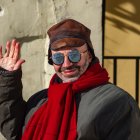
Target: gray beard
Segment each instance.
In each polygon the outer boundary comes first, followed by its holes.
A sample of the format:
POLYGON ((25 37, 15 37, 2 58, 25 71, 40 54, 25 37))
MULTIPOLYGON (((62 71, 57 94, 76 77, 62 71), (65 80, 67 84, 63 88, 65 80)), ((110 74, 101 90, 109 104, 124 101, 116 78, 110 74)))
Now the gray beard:
POLYGON ((76 81, 80 76, 79 74, 79 76, 70 78, 63 78, 63 83, 72 82, 76 81))
POLYGON ((87 69, 89 65, 89 62, 87 60, 84 67, 85 69, 81 74, 80 72, 77 76, 69 78, 63 77, 62 79, 63 83, 72 82, 76 81, 78 78, 79 80, 79 78, 87 69))

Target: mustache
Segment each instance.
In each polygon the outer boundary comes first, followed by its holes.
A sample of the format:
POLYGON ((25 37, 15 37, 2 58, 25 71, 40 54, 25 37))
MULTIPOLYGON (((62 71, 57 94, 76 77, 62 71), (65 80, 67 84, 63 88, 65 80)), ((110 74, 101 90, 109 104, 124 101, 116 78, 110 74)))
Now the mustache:
POLYGON ((80 66, 72 65, 73 66, 66 67, 62 67, 59 72, 62 72, 66 70, 79 69, 80 69, 80 66))

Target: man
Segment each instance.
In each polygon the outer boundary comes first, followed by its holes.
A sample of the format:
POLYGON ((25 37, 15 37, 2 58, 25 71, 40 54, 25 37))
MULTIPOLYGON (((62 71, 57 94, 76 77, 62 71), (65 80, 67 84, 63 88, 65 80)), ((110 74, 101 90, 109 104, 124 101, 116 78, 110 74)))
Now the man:
POLYGON ((51 79, 49 88, 41 91, 32 96, 26 103, 22 97, 21 71, 20 67, 25 61, 19 57, 20 49, 19 43, 14 40, 12 42, 8 42, 6 46, 6 53, 2 55, 2 49, 0 49, 0 93, 0 128, 3 135, 9 140, 87 140, 140 140, 140 112, 137 104, 133 98, 128 93, 116 86, 108 82, 108 74, 105 69, 101 67, 98 60, 95 56, 91 41, 90 40, 90 30, 82 24, 72 19, 67 19, 51 27, 48 31, 50 42, 48 53, 48 61, 54 68, 56 73, 51 79))

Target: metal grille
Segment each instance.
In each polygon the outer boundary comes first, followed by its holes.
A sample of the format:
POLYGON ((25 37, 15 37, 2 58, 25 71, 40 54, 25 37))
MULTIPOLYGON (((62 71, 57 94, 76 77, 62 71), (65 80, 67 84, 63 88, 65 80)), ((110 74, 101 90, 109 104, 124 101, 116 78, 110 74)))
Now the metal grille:
POLYGON ((136 56, 103 56, 103 60, 107 59, 112 60, 113 60, 113 82, 116 86, 117 82, 117 74, 118 76, 117 69, 117 64, 118 60, 135 60, 135 65, 136 67, 135 70, 136 68, 135 77, 136 82, 135 87, 135 98, 138 104, 140 103, 139 98, 140 93, 138 92, 140 91, 139 86, 140 78, 139 80, 140 75, 139 70, 140 72, 140 57, 136 56))

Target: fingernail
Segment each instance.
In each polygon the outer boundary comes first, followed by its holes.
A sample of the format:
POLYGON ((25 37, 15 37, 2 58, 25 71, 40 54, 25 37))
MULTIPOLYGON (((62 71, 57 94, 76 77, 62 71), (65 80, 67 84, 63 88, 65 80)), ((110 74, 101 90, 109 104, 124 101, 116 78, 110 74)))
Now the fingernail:
POLYGON ((10 41, 6 41, 8 42, 5 44, 9 45, 10 43, 10 41))
POLYGON ((12 41, 12 44, 16 44, 16 40, 14 38, 12 41))
POLYGON ((16 46, 19 46, 21 44, 18 42, 16 42, 16 46))

